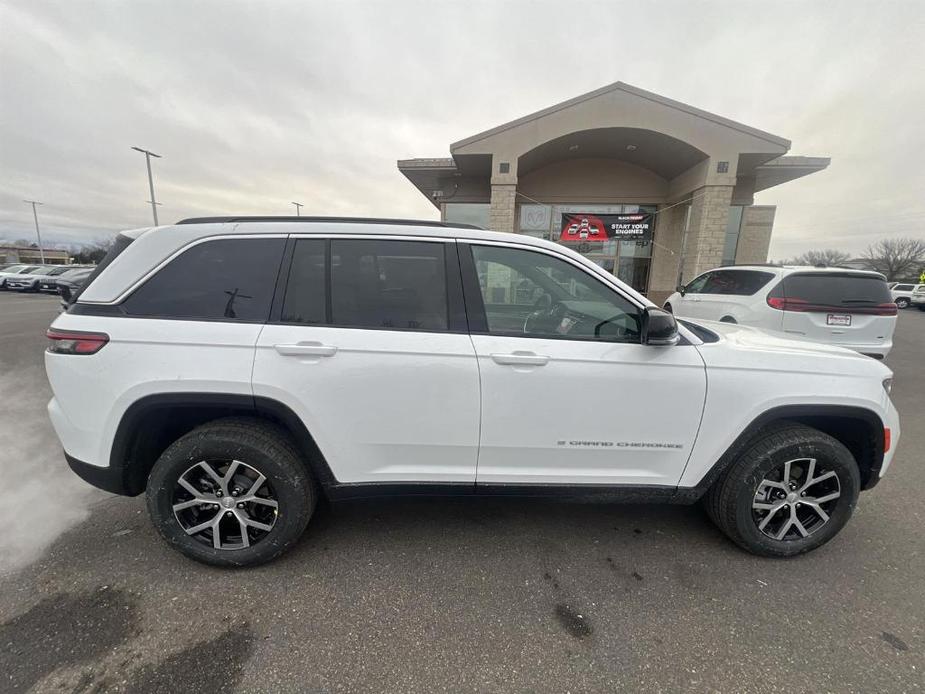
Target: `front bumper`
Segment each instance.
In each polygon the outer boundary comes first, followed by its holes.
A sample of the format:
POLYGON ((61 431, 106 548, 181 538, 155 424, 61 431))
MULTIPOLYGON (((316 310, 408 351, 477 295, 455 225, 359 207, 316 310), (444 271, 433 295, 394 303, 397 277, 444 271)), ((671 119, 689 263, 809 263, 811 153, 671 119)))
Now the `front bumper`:
POLYGON ((127 481, 125 477, 125 468, 115 468, 111 466, 101 467, 83 462, 65 452, 65 458, 71 470, 86 482, 95 487, 114 494, 125 495, 130 495, 127 489, 127 481))

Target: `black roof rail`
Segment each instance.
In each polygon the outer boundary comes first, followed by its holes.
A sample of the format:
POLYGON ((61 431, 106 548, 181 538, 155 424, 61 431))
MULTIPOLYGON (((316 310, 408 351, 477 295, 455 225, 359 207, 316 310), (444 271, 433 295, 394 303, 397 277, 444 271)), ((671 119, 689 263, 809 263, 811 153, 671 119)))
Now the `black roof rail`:
POLYGON ((218 217, 205 217, 189 218, 178 221, 176 225, 215 223, 266 223, 275 222, 330 223, 353 223, 418 226, 447 228, 482 229, 482 227, 470 224, 407 219, 318 216, 220 216, 218 217))

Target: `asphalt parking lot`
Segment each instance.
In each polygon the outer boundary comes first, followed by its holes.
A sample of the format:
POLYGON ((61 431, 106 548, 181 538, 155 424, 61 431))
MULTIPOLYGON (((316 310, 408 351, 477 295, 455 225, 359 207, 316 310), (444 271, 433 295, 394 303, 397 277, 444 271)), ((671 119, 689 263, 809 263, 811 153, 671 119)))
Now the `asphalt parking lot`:
POLYGON ((853 520, 834 541, 810 555, 790 560, 760 559, 738 550, 694 507, 596 505, 536 500, 396 500, 345 503, 319 511, 297 548, 270 566, 232 572, 197 565, 167 548, 147 522, 143 499, 115 497, 89 489, 68 472, 43 410, 49 394, 42 367, 43 331, 58 310, 54 297, 0 294, 0 471, 7 497, 0 510, 4 534, 0 548, 0 636, 0 691, 211 691, 388 692, 483 691, 911 692, 925 689, 925 443, 925 312, 901 311, 894 350, 886 362, 895 370, 894 401, 902 416, 902 441, 888 478, 862 498, 853 520))

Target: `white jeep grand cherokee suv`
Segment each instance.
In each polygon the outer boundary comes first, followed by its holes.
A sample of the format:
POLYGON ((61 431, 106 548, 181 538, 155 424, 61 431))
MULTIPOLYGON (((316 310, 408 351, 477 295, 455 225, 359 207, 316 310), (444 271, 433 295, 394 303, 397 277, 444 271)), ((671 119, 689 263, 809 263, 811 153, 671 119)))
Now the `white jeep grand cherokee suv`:
POLYGON ((883 364, 838 347, 792 341, 743 326, 677 321, 595 264, 560 245, 536 239, 438 223, 347 219, 208 218, 123 233, 89 282, 50 327, 46 366, 54 397, 47 408, 73 471, 97 487, 124 495, 145 493, 152 520, 167 542, 196 560, 224 566, 267 562, 297 541, 321 496, 333 499, 387 493, 589 495, 597 499, 692 503, 702 498, 711 517, 734 542, 759 555, 788 556, 811 550, 832 538, 852 515, 860 490, 872 488, 889 467, 899 435, 898 417, 889 397, 891 373, 883 364))
POLYGON ((876 358, 884 358, 892 348, 892 339, 897 320, 897 309, 884 275, 874 272, 821 267, 781 266, 758 265, 721 267, 702 274, 670 296, 664 306, 680 318, 699 318, 753 326, 785 334, 794 338, 842 346, 876 358))

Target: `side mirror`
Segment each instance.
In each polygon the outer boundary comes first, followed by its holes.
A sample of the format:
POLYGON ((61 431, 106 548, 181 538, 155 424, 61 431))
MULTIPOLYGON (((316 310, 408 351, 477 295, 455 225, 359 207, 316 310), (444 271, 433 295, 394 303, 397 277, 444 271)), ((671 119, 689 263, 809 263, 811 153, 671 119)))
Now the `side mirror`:
POLYGON ((683 296, 685 295, 686 289, 685 285, 681 284, 680 284, 676 287, 676 291, 682 296, 683 296))
POLYGON ((672 313, 656 307, 648 307, 643 311, 642 322, 642 344, 657 346, 668 346, 677 344, 680 339, 676 320, 672 313))

